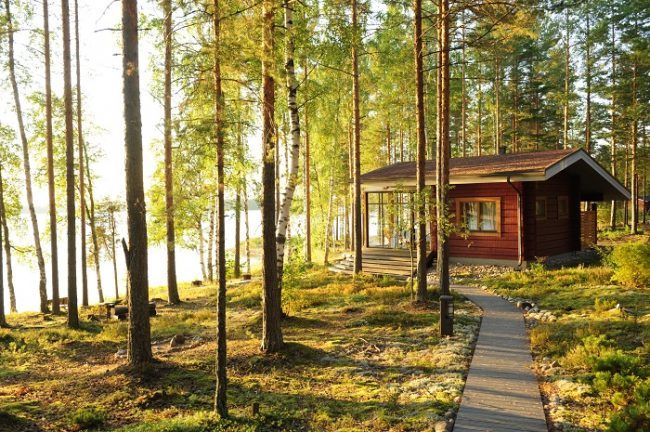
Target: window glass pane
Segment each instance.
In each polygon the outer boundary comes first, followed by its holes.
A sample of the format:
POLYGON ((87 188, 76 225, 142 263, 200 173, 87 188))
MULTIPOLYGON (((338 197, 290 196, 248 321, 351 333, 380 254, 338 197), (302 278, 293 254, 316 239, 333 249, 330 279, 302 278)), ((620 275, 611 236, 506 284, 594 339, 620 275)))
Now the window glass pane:
POLYGON ((379 201, 379 193, 368 193, 367 197, 369 205, 370 204, 377 204, 379 201))
POLYGON ((462 202, 462 212, 465 224, 470 231, 476 231, 479 229, 478 212, 479 209, 478 202, 462 202))
POLYGON ((376 204, 369 204, 368 207, 368 240, 369 246, 381 246, 381 241, 382 241, 380 221, 379 214, 379 206, 376 204))
POLYGON ((480 225, 479 227, 480 231, 496 231, 496 202, 480 202, 480 225))

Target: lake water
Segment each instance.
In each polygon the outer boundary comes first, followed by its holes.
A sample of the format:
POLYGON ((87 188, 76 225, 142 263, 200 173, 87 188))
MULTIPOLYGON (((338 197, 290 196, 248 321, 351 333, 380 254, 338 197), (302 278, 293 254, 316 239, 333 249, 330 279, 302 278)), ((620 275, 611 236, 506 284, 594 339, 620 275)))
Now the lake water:
MULTIPOLYGON (((17 305, 18 311, 38 311, 40 302, 38 292, 39 274, 35 254, 24 255, 13 252, 12 259, 17 305)), ((198 244, 196 250, 177 248, 176 252, 177 266, 177 277, 179 282, 186 282, 197 279, 202 279, 198 249, 198 244)), ((167 285, 166 262, 166 248, 164 244, 149 245, 149 286, 167 285)), ((64 221, 59 226, 58 238, 59 254, 59 274, 61 297, 67 297, 67 252, 64 221)), ((39 228, 42 234, 42 245, 46 263, 48 297, 51 298, 51 268, 49 234, 45 234, 48 223, 48 214, 39 214, 39 228)), ((103 254, 104 261, 100 264, 103 291, 106 298, 115 297, 115 288, 112 262, 103 254)), ((118 285, 120 296, 125 294, 126 269, 121 244, 116 247, 118 273, 118 285)), ((88 265, 88 286, 90 303, 98 303, 98 298, 96 276, 93 263, 88 265)), ((261 236, 261 210, 251 208, 249 215, 251 238, 261 236)), ((234 214, 229 212, 226 219, 226 248, 233 248, 235 244, 235 225, 234 214)), ((17 236, 15 231, 11 238, 12 244, 22 246, 33 245, 31 229, 26 229, 17 236)), ((78 290, 78 300, 81 305, 81 268, 79 264, 77 272, 78 290)), ((242 255, 243 261, 243 242, 245 238, 244 218, 242 213, 241 229, 242 255)), ((116 238, 126 237, 126 227, 121 223, 116 238)), ((9 311, 9 303, 5 271, 5 310, 9 311)), ((90 232, 88 228, 88 242, 90 246, 90 232)), ((26 224, 28 224, 28 217, 24 217, 26 224)), ((3 266, 5 258, 3 253, 3 266)), ((205 237, 207 243, 207 232, 205 237)))

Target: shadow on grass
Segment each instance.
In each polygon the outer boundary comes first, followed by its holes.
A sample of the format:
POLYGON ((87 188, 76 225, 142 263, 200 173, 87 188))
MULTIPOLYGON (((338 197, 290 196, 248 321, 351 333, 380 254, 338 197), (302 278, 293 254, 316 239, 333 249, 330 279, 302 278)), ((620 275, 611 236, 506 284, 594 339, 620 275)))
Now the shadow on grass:
POLYGON ((0 432, 40 432, 44 430, 36 423, 31 420, 9 414, 4 413, 0 410, 0 432))

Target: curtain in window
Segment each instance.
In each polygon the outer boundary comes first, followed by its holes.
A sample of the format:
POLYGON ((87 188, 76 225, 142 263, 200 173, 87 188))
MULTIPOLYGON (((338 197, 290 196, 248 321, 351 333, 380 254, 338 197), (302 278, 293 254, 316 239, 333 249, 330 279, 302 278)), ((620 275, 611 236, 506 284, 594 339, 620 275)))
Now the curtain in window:
POLYGON ((496 202, 480 202, 480 231, 496 231, 496 202))

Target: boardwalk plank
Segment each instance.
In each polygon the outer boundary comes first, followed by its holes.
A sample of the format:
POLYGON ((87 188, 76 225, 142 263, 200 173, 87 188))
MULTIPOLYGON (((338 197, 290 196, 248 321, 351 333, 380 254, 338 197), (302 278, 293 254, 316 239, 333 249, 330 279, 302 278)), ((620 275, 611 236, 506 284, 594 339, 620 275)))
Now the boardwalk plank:
POLYGON ((458 416, 453 430, 457 432, 517 432, 544 432, 548 431, 542 406, 538 383, 531 368, 532 362, 529 342, 521 312, 508 302, 496 296, 475 288, 456 286, 452 288, 459 292, 483 309, 483 318, 477 344, 465 387, 458 416))

